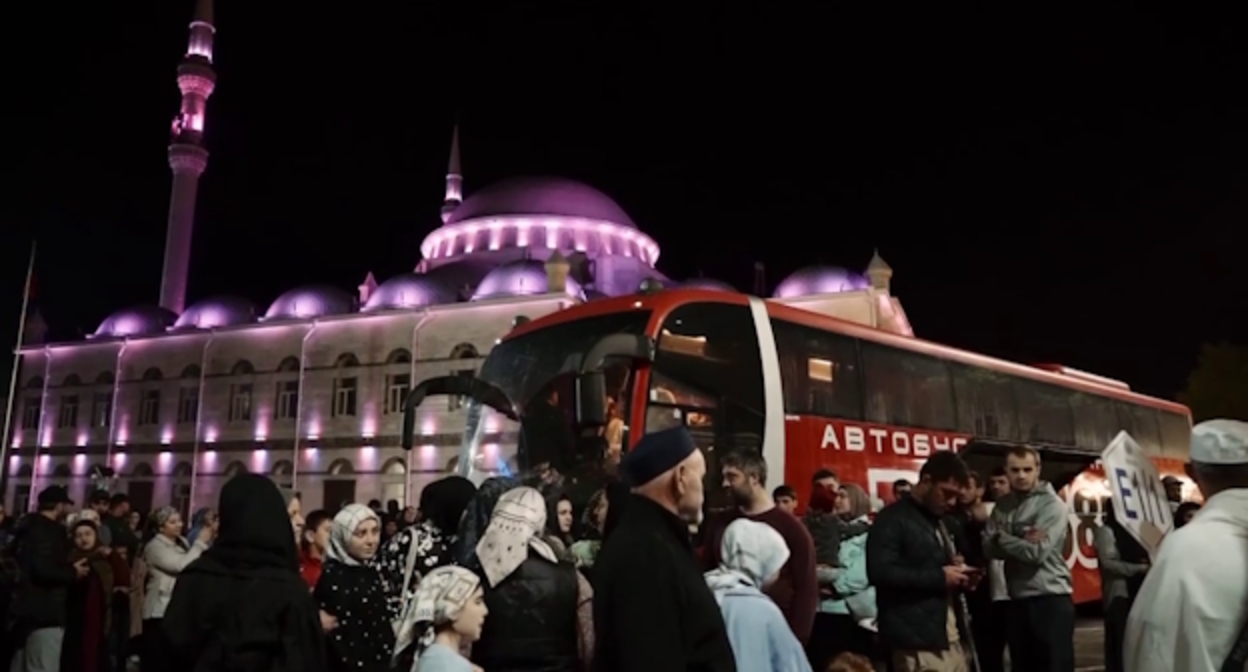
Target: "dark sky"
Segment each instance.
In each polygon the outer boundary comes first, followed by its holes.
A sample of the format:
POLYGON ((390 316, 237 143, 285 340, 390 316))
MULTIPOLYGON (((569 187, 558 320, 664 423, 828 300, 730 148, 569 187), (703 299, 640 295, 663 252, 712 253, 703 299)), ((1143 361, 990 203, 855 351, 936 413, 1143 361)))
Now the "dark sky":
MULTIPOLYGON (((1169 397, 1180 387, 1202 341, 1248 340, 1240 299, 1247 287, 1248 187, 1244 44, 1232 19, 1193 6, 1151 11, 1084 6, 1072 11, 970 10, 934 3, 910 9, 876 3, 767 4, 764 12, 744 3, 664 3, 649 11, 624 3, 405 3, 330 4, 218 0, 217 91, 210 101, 207 142, 213 157, 201 183, 190 297, 236 292, 264 303, 296 284, 320 280, 352 289, 371 270, 381 279, 414 267, 422 237, 437 225, 451 126, 459 118, 467 192, 509 175, 548 173, 584 180, 613 196, 663 248, 659 268, 677 278, 703 273, 749 289, 753 262, 765 261, 771 286, 800 265, 821 262, 861 269, 876 246, 896 270, 893 286, 921 337, 1023 361, 1057 361, 1127 381, 1138 389, 1169 397)), ((40 239, 36 302, 61 338, 91 331, 113 309, 157 300, 170 178, 164 151, 179 98, 173 72, 185 46, 193 0, 32 4, 3 21, 6 81, 2 146, 9 169, 1 202, 0 345, 12 339, 30 237, 40 239)))

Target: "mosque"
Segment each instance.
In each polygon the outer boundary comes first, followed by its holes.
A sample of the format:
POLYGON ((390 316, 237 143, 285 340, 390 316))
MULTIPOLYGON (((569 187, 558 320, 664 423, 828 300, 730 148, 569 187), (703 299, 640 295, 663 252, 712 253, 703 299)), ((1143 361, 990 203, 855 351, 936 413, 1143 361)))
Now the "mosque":
MULTIPOLYGON (((64 485, 78 502, 98 486, 127 493, 139 511, 170 502, 184 511, 214 504, 221 484, 244 471, 264 473, 303 492, 305 509, 350 500, 411 500, 422 485, 444 473, 462 441, 463 411, 457 398, 422 405, 419 445, 409 453, 400 447, 401 405, 413 383, 441 374, 473 376, 493 344, 519 322, 598 298, 632 293, 647 282, 738 291, 708 278, 675 283, 655 268, 661 249, 611 198, 591 186, 559 177, 516 177, 477 189, 465 198, 457 128, 452 137, 441 224, 425 237, 412 272, 377 282, 370 273, 354 292, 328 285, 295 287, 262 307, 243 297, 208 297, 185 304, 198 179, 210 160, 204 141, 207 103, 217 81, 211 54, 216 31, 211 0, 197 0, 187 51, 176 71, 183 102, 172 124, 168 156, 173 178, 159 304, 118 309, 82 342, 48 343, 25 339, 13 409, 6 505, 21 511, 39 489, 51 483, 64 485)), ((892 270, 876 255, 863 275, 828 266, 800 270, 779 283, 773 298, 899 333, 912 333, 899 302, 888 292, 892 270)), ((515 443, 515 429, 499 421, 487 442, 515 443)))

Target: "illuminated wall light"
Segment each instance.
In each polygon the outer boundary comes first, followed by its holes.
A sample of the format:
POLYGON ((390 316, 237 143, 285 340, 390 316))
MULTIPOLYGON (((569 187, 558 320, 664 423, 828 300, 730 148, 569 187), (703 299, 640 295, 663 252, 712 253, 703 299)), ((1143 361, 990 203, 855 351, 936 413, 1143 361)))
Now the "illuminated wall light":
POLYGON ((377 420, 370 414, 361 421, 361 436, 366 439, 371 439, 375 437, 377 420))
POLYGON ((318 449, 314 447, 309 447, 304 449, 305 457, 310 459, 315 457, 318 453, 318 449))
POLYGON ((254 438, 256 442, 263 442, 267 440, 267 436, 266 432, 257 430, 254 438))
POLYGON ((48 448, 51 444, 51 430, 47 430, 43 435, 42 439, 40 443, 41 447, 48 448))
POLYGON ((88 442, 88 438, 86 433, 80 433, 77 439, 77 447, 85 447, 88 442))
POLYGON ((203 453, 202 458, 206 468, 210 468, 215 466, 217 459, 217 451, 209 450, 203 453))
POLYGON ((118 452, 113 455, 114 468, 119 469, 125 465, 126 459, 126 454, 123 452, 118 452))
POLYGON ((77 453, 74 458, 74 463, 76 467, 81 468, 85 464, 86 460, 86 455, 83 453, 77 453))
POLYGON ((161 451, 158 456, 158 463, 162 469, 167 467, 172 460, 172 453, 169 451, 161 451))
POLYGON ((162 445, 167 445, 171 444, 173 437, 173 431, 171 428, 167 428, 162 431, 161 437, 161 441, 162 445))
POLYGON ((21 440, 20 436, 15 436, 12 443, 12 447, 15 448, 20 448, 21 446, 21 440))
POLYGON ((262 472, 266 470, 268 455, 268 451, 264 449, 259 449, 254 451, 252 455, 253 471, 262 472))
POLYGON ((44 454, 40 456, 39 462, 41 466, 45 466, 50 460, 50 455, 44 454))
POLYGON ((421 434, 425 436, 430 436, 436 434, 437 428, 436 419, 430 415, 423 418, 421 425, 421 434))
POLYGON ((216 442, 218 437, 218 430, 214 427, 208 427, 205 431, 205 442, 211 444, 216 442))

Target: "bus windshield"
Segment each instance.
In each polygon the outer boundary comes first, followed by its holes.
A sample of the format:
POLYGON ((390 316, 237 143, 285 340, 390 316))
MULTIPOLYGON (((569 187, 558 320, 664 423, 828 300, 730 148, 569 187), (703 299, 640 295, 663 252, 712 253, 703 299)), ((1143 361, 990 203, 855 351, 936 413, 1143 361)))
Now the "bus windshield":
POLYGON ((531 477, 552 481, 589 470, 600 470, 608 460, 616 459, 624 442, 634 372, 631 361, 610 359, 605 364, 608 416, 607 426, 581 429, 574 422, 575 376, 587 351, 602 338, 617 333, 643 334, 651 312, 638 310, 598 316, 562 323, 501 342, 490 351, 477 377, 505 394, 520 418, 518 423, 504 417, 479 399, 467 399, 465 434, 459 458, 459 473, 477 481, 496 475, 531 477))

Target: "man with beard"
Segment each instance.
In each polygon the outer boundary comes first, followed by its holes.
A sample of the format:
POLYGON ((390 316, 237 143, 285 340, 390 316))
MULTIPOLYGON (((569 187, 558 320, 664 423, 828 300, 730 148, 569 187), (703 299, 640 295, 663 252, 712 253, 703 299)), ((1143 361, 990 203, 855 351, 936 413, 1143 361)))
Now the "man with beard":
POLYGON ((784 614, 796 637, 804 644, 808 642, 813 626, 819 595, 813 538, 800 520, 776 506, 766 488, 767 466, 761 455, 755 451, 729 453, 721 459, 722 486, 733 501, 734 508, 720 515, 708 524, 702 556, 706 567, 711 570, 720 564, 720 546, 724 529, 737 518, 745 518, 767 524, 780 533, 789 549, 790 557, 781 570, 779 578, 766 592, 784 614))
POLYGON ((619 524, 607 523, 605 539, 594 566, 593 620, 596 646, 592 669, 596 672, 674 672, 692 670, 707 672, 736 672, 735 660, 719 608, 695 560, 687 526, 701 522, 704 497, 705 458, 683 426, 646 434, 622 461, 621 468, 633 488, 624 507, 612 499, 607 515, 623 510, 619 524))

